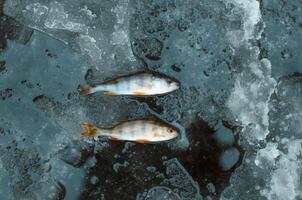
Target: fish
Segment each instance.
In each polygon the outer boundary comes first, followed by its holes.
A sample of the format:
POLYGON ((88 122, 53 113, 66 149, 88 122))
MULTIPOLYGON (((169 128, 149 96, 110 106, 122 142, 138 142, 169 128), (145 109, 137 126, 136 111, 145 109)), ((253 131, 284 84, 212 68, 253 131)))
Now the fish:
POLYGON ((158 95, 165 94, 172 92, 180 88, 180 83, 176 80, 165 75, 153 72, 140 72, 125 76, 120 76, 111 80, 107 81, 103 83, 91 85, 87 84, 80 85, 80 95, 85 96, 91 95, 97 92, 102 92, 106 95, 112 96, 123 95, 146 96, 158 95))
POLYGON ((158 119, 152 118, 148 118, 144 119, 137 119, 118 123, 114 126, 109 128, 98 128, 89 123, 82 123, 81 126, 86 131, 81 133, 81 136, 106 136, 109 140, 130 141, 142 143, 158 142, 171 140, 175 138, 179 135, 179 130, 175 127, 174 127, 169 124, 158 119))

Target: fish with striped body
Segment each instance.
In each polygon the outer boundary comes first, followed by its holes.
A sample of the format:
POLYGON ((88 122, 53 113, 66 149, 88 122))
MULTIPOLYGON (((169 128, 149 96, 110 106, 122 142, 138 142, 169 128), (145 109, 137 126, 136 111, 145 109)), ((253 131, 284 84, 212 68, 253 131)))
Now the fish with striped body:
POLYGON ((100 84, 92 85, 80 85, 81 90, 80 95, 90 95, 96 92, 102 92, 107 95, 113 96, 118 95, 127 95, 144 96, 157 95, 169 93, 180 88, 180 83, 177 81, 171 78, 161 74, 148 72, 139 72, 131 75, 118 77, 114 79, 100 84))
POLYGON ((82 136, 107 136, 111 140, 116 140, 131 141, 143 143, 152 142, 157 142, 170 140, 177 137, 179 133, 178 129, 166 123, 159 120, 150 118, 151 119, 140 119, 128 121, 120 123, 115 126, 111 128, 98 128, 88 123, 84 123, 80 126, 85 129, 85 132, 81 133, 82 136))

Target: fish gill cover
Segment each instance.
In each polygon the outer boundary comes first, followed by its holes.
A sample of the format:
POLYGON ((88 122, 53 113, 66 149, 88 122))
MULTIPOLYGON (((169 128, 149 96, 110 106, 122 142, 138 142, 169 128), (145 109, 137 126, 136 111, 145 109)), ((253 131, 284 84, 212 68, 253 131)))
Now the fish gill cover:
POLYGON ((142 0, 86 1, 0 0, 0 195, 0 199, 68 199, 126 199, 149 200, 158 199, 177 200, 201 199, 302 200, 301 125, 302 52, 301 45, 302 6, 300 1, 266 0, 187 0, 150 1, 142 0), (181 81, 181 89, 168 95, 144 98, 136 97, 109 97, 99 94, 81 98, 76 88, 83 83, 94 84, 138 71, 157 71, 181 81), (107 127, 117 122, 145 117, 151 114, 179 128, 181 135, 176 140, 155 144, 140 144, 128 142, 109 141, 105 138, 80 138, 80 122, 90 122, 100 127, 107 127))

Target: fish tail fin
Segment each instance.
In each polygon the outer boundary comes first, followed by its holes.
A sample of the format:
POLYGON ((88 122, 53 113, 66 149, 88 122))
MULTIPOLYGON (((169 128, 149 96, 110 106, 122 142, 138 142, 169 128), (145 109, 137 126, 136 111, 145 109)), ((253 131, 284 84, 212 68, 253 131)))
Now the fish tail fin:
POLYGON ((91 124, 87 123, 82 123, 81 126, 84 130, 85 128, 85 132, 83 132, 82 131, 81 136, 96 136, 100 135, 100 133, 99 129, 91 124))
POLYGON ((80 95, 85 96, 86 96, 90 95, 94 93, 91 89, 92 89, 92 86, 87 84, 83 84, 79 86, 79 87, 81 91, 80 90, 80 95))

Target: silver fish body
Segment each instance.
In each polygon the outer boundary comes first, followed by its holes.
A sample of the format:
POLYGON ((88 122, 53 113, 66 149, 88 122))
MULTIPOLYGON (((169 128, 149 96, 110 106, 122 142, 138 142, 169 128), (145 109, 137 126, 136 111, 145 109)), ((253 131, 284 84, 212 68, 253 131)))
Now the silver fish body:
POLYGON ((178 129, 164 122, 152 119, 140 119, 138 120, 134 120, 121 123, 111 128, 97 128, 87 123, 82 124, 82 127, 87 130, 80 135, 85 136, 107 136, 109 139, 114 140, 135 141, 136 142, 157 142, 170 140, 177 137, 179 133, 178 129))
POLYGON ((81 93, 83 95, 88 95, 92 94, 96 92, 103 92, 107 95, 129 95, 144 96, 157 95, 169 93, 180 88, 180 83, 177 81, 164 75, 147 72, 141 72, 135 74, 119 77, 109 81, 100 84, 94 85, 81 85, 82 90, 81 93))

